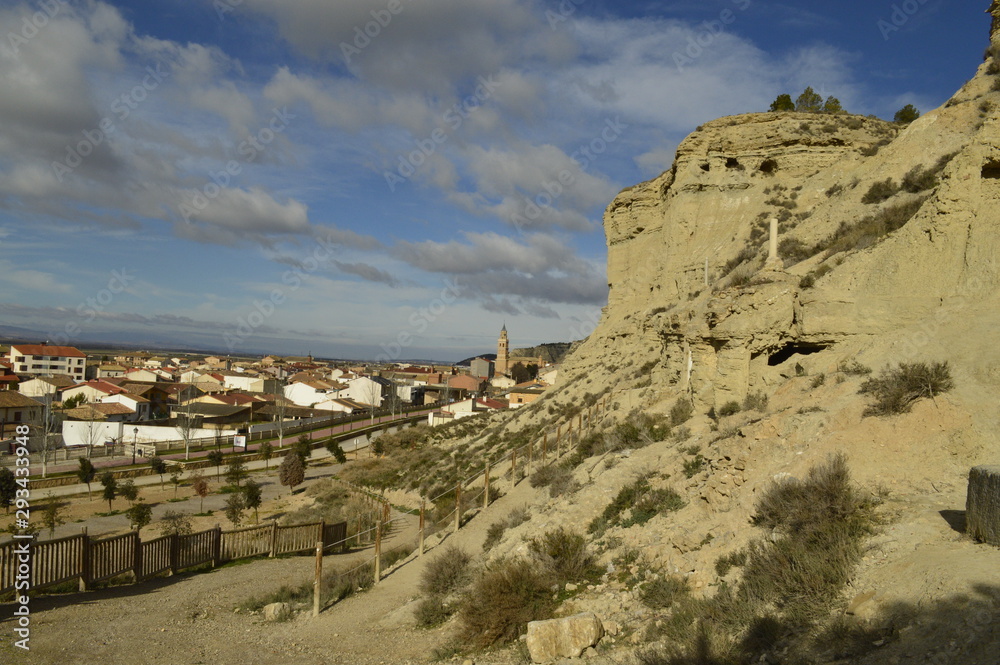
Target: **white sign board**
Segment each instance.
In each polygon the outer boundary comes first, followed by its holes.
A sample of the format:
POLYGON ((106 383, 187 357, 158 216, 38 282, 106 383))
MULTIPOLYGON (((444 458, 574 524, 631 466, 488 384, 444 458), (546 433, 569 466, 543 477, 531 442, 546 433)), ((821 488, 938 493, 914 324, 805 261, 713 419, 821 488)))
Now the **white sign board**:
POLYGON ((234 448, 241 448, 246 449, 247 437, 244 435, 235 435, 234 438, 234 448))

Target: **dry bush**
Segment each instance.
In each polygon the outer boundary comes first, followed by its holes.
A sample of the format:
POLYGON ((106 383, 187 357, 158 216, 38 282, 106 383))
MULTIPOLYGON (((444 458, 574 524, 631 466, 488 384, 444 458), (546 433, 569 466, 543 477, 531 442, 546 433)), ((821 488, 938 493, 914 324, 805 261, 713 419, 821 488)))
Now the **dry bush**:
POLYGON ((930 364, 919 362, 917 363, 900 363, 896 369, 885 369, 879 377, 866 380, 860 388, 860 392, 872 395, 874 400, 865 410, 864 416, 877 416, 898 414, 908 412, 913 402, 923 397, 932 398, 953 388, 954 384, 947 361, 930 364))
POLYGON ((440 596, 436 595, 433 595, 420 601, 415 609, 414 614, 417 625, 424 628, 430 628, 442 624, 452 616, 453 612, 440 596))
POLYGON ((689 595, 690 589, 685 578, 673 575, 666 575, 644 584, 640 591, 640 600, 650 608, 663 610, 668 609, 677 601, 689 595))
POLYGON ((594 558, 587 550, 586 539, 581 535, 561 527, 547 532, 540 537, 532 539, 528 544, 529 551, 542 565, 556 583, 562 584, 591 578, 601 573, 600 569, 596 567, 594 558))
POLYGON ((551 579, 534 563, 522 558, 506 558, 489 563, 474 580, 461 605, 459 615, 461 640, 474 648, 485 648, 495 645, 514 641, 527 630, 527 622, 551 618, 556 605, 551 592, 551 579))
POLYGON ((428 594, 444 596, 458 589, 468 581, 469 565, 472 557, 457 546, 449 545, 426 565, 421 580, 420 589, 428 594))

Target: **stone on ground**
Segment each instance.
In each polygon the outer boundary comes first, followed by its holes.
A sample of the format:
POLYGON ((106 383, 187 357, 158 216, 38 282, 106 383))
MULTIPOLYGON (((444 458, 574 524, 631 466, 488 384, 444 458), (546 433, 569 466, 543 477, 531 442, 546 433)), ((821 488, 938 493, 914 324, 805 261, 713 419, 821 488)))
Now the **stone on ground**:
POLYGON ((591 612, 585 612, 567 618, 529 622, 527 628, 527 646, 532 660, 537 663, 549 663, 561 658, 577 658, 588 648, 596 645, 604 634, 601 620, 591 612))

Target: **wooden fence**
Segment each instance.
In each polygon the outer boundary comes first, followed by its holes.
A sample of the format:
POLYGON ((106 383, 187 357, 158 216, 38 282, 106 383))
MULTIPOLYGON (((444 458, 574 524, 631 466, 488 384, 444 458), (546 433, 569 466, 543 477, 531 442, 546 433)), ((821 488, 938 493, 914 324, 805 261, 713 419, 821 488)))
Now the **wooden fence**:
POLYGON ((148 541, 142 541, 136 532, 100 539, 91 538, 85 533, 55 540, 36 542, 32 539, 17 540, 0 545, 0 594, 11 591, 19 580, 29 580, 29 589, 34 590, 78 579, 81 590, 86 590, 90 585, 125 574, 131 574, 136 583, 161 574, 172 574, 183 569, 206 564, 216 566, 227 561, 258 556, 273 556, 310 550, 321 540, 326 549, 338 544, 346 548, 347 522, 327 524, 323 522, 284 526, 273 523, 230 531, 222 531, 219 527, 188 535, 167 535, 148 541))

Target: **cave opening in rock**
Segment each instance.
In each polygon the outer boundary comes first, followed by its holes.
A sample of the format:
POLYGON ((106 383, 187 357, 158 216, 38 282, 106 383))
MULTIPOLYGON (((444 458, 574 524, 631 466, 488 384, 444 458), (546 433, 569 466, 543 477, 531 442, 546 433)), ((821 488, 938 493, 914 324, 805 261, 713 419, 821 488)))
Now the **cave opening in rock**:
POLYGON ((780 365, 796 356, 801 356, 813 354, 829 348, 830 344, 800 342, 792 342, 787 344, 777 351, 771 354, 768 358, 768 366, 776 366, 780 365))
POLYGON ((700 165, 701 170, 706 172, 710 172, 711 168, 710 164, 706 163, 700 165))
POLYGON ((982 166, 981 177, 985 179, 1000 179, 1000 162, 996 161, 991 161, 982 166))
POLYGON ((731 157, 727 158, 725 166, 731 169, 743 169, 743 167, 737 159, 731 157))

